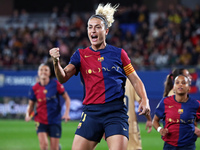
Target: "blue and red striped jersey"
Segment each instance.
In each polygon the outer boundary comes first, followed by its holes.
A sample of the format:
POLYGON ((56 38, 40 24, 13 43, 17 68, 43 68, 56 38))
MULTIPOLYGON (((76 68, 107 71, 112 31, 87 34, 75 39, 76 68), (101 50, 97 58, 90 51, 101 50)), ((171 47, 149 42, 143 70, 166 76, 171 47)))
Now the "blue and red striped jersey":
POLYGON ((88 47, 84 49, 78 49, 73 55, 70 60, 71 64, 75 65, 77 73, 77 75, 79 71, 81 75, 81 79, 84 86, 84 99, 83 103, 84 105, 91 104, 101 104, 112 101, 118 98, 120 98, 124 96, 124 88, 126 79, 126 75, 127 76, 133 72, 134 72, 134 68, 132 66, 129 58, 127 54, 123 49, 112 46, 107 44, 107 46, 103 49, 95 51, 90 47, 88 47))
POLYGON ((200 104, 198 100, 193 99, 189 97, 188 101, 184 103, 178 102, 175 99, 175 95, 171 95, 173 96, 166 97, 161 100, 157 107, 155 111, 155 114, 161 119, 163 119, 164 123, 164 128, 167 128, 169 132, 167 135, 162 137, 163 140, 169 144, 173 145, 174 146, 184 146, 192 143, 196 141, 197 137, 194 133, 195 127, 194 123, 196 119, 200 119, 200 114, 199 116, 200 108, 200 104))
POLYGON ((29 99, 35 102, 37 102, 36 109, 36 113, 34 119, 37 123, 38 122, 45 124, 56 124, 61 122, 61 109, 59 95, 61 95, 63 94, 65 90, 63 85, 58 82, 58 81, 54 79, 50 79, 49 83, 45 86, 42 86, 39 82, 34 85, 31 89, 29 93, 29 99))

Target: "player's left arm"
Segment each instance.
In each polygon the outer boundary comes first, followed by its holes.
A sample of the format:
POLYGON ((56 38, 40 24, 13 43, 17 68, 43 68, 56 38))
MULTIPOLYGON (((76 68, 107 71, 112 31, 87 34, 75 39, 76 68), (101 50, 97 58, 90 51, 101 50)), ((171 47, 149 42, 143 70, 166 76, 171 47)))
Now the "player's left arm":
POLYGON ((63 116, 62 115, 62 119, 65 119, 65 123, 66 122, 70 120, 69 111, 70 113, 70 101, 71 101, 69 96, 67 92, 65 91, 62 96, 64 98, 66 107, 66 110, 63 116))
MULTIPOLYGON (((148 130, 148 132, 149 134, 152 130, 152 126, 153 126, 152 122, 152 118, 150 114, 146 115, 145 114, 146 120, 147 118, 145 130, 149 129, 148 130)), ((138 101, 139 105, 141 103, 141 99, 138 100, 137 96, 138 98, 138 96, 139 95, 135 94, 136 99, 134 100, 138 101)))
POLYGON ((148 132, 149 134, 152 130, 152 125, 153 127, 152 120, 150 113, 149 115, 145 115, 146 119, 147 119, 146 124, 145 130, 146 129, 147 130, 148 128, 148 132))
POLYGON ((146 114, 146 115, 150 114, 150 110, 149 101, 147 97, 146 91, 143 83, 139 77, 134 69, 128 56, 126 52, 122 48, 121 53, 121 58, 123 66, 123 68, 127 77, 128 77, 131 83, 135 89, 136 92, 141 99, 142 101, 140 105, 139 106, 138 112, 140 112, 139 115, 146 114))
POLYGON ((27 111, 25 117, 25 121, 27 122, 31 120, 34 115, 34 108, 35 102, 31 100, 29 100, 29 105, 28 103, 27 111))
POLYGON ((140 103, 138 111, 140 112, 139 115, 145 114, 146 115, 150 115, 150 110, 149 101, 147 97, 146 91, 143 83, 135 71, 133 72, 132 73, 128 75, 128 78, 136 91, 136 92, 141 99, 141 103, 140 103))

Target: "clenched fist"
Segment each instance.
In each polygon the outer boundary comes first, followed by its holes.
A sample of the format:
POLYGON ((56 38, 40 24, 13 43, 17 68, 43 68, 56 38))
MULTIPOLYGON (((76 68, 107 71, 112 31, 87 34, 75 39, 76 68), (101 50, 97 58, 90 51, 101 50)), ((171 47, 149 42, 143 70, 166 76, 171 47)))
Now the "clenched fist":
POLYGON ((57 62, 59 59, 60 55, 59 48, 53 48, 49 50, 49 53, 51 57, 52 57, 54 62, 57 62))

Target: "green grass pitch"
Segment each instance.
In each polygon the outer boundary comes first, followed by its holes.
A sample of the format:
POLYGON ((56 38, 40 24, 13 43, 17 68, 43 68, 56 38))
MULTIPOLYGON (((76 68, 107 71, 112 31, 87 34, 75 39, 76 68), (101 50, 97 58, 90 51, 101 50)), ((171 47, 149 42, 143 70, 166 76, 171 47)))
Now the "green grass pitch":
MULTIPOLYGON (((22 120, 0 120, 0 150, 39 150, 39 144, 36 132, 35 131, 35 126, 34 121, 28 122, 28 123, 22 120)), ((153 129, 151 133, 147 133, 145 129, 145 124, 140 122, 139 126, 140 126, 141 135, 143 150, 162 150, 163 145, 163 141, 161 139, 159 134, 153 129)), ((72 142, 73 141, 74 133, 77 127, 78 123, 78 121, 70 121, 67 123, 62 122, 62 138, 61 136, 60 142, 62 146, 62 150, 71 150, 72 142)), ((103 139, 98 145, 95 150, 108 150, 106 142, 103 139)), ((200 137, 196 142, 196 150, 200 149, 200 137)))

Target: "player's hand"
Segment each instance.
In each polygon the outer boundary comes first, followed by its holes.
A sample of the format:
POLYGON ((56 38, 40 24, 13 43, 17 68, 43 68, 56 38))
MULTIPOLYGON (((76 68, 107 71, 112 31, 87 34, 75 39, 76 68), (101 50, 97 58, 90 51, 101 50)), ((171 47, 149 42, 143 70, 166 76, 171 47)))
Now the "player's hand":
POLYGON ((62 117, 63 121, 64 119, 66 123, 67 122, 70 120, 70 117, 68 113, 65 113, 62 117))
POLYGON ((52 57, 54 62, 57 62, 59 59, 60 55, 59 48, 53 48, 49 50, 49 53, 51 57, 52 57))
POLYGON ((195 126, 195 132, 194 132, 199 138, 200 136, 200 129, 199 128, 195 126))
POLYGON ((34 111, 29 115, 27 112, 25 116, 25 121, 28 122, 32 119, 35 114, 34 111))
POLYGON ((142 100, 139 106, 138 111, 139 113, 140 111, 139 115, 150 115, 150 111, 149 100, 148 99, 146 100, 142 100))
POLYGON ((161 135, 161 136, 165 136, 168 132, 168 129, 166 128, 161 128, 163 129, 159 129, 161 130, 159 131, 161 135))
POLYGON ((33 118, 27 114, 26 113, 25 120, 27 122, 28 122, 33 118))
POLYGON ((148 130, 148 132, 149 134, 152 130, 152 121, 147 121, 146 124, 145 130, 149 129, 148 130))
POLYGON ((26 116, 25 119, 26 122, 29 122, 32 118, 28 116, 26 116))

